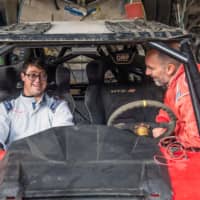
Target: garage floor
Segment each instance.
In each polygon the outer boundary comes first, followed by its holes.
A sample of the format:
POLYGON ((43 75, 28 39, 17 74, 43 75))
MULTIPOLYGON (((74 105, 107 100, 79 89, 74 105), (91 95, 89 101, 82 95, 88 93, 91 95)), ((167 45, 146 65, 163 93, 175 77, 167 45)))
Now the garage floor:
POLYGON ((84 18, 77 16, 74 15, 65 10, 64 8, 67 3, 63 0, 58 0, 58 4, 60 9, 58 11, 56 8, 53 0, 25 0, 23 6, 21 10, 20 18, 20 22, 35 21, 57 21, 78 20, 92 20, 113 19, 121 19, 125 17, 123 13, 123 7, 121 2, 123 1, 119 0, 100 0, 88 6, 91 8, 95 7, 97 11, 84 18))

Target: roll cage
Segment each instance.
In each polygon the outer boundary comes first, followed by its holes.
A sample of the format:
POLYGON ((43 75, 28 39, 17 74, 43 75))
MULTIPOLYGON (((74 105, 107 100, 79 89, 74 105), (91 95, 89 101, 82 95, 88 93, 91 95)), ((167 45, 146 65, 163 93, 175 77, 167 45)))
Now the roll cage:
POLYGON ((103 45, 107 50, 107 54, 113 55, 110 46, 115 45, 133 45, 140 43, 143 45, 148 45, 161 51, 173 57, 183 63, 184 63, 185 69, 193 104, 199 130, 200 130, 200 112, 199 108, 200 104, 200 88, 199 83, 200 79, 193 55, 189 45, 191 36, 181 29, 180 28, 170 27, 157 22, 146 22, 140 19, 135 20, 108 21, 86 22, 65 22, 43 23, 32 23, 11 25, 0 29, 0 55, 6 54, 16 47, 32 48, 51 47, 62 47, 58 55, 53 60, 49 59, 48 65, 56 65, 76 57, 80 55, 84 55, 90 58, 96 59, 100 56, 105 56, 105 52, 101 48, 103 45), (164 42, 180 41, 181 45, 181 52, 169 48, 164 42), (97 51, 85 51, 86 47, 95 47, 97 51), (73 51, 75 47, 84 48, 84 51, 73 51), (72 52, 64 56, 65 52, 70 49, 72 52))

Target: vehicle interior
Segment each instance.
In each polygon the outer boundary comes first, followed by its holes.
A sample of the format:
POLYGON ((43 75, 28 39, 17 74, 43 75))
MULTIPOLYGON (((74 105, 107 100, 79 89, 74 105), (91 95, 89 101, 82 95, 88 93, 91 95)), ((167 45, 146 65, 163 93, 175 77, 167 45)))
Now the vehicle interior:
MULTIPOLYGON (((87 52, 87 48, 76 48, 75 53, 73 48, 67 48, 63 47, 59 49, 48 47, 38 49, 30 48, 17 48, 8 54, 7 62, 10 62, 10 65, 2 65, 0 69, 1 71, 1 101, 18 93, 22 87, 22 84, 20 80, 20 68, 22 67, 23 63, 22 57, 23 51, 29 52, 29 58, 36 57, 42 57, 45 61, 48 71, 48 83, 47 92, 52 95, 58 95, 67 101, 74 116, 74 120, 76 124, 107 124, 110 115, 120 106, 132 101, 148 99, 162 101, 163 92, 161 87, 156 87, 152 80, 145 75, 144 53, 145 49, 140 45, 110 45, 106 46, 100 46, 90 49, 91 52, 87 52), (49 53, 54 51, 54 55, 49 55, 49 53)), ((153 120, 155 116, 155 112, 148 110, 149 109, 142 111, 137 109, 122 116, 117 121, 126 121, 134 120, 138 121, 153 120), (153 115, 144 115, 150 111, 153 115)))
MULTIPOLYGON (((130 102, 140 100, 156 100, 162 102, 163 94, 162 88, 156 87, 152 80, 145 75, 145 64, 144 60, 146 48, 148 48, 148 38, 159 38, 165 42, 167 36, 171 35, 171 40, 182 39, 183 33, 178 29, 171 29, 166 25, 149 23, 149 24, 137 19, 137 22, 128 22, 124 21, 115 23, 107 21, 104 23, 100 22, 99 27, 93 23, 85 24, 85 22, 80 23, 79 27, 87 25, 91 27, 91 33, 89 34, 83 29, 77 30, 75 23, 68 22, 71 29, 68 35, 62 33, 65 28, 60 29, 60 25, 55 23, 54 27, 48 23, 39 23, 33 26, 29 25, 20 24, 16 26, 12 25, 7 29, 2 29, 1 32, 3 41, 7 32, 10 38, 5 46, 2 46, 2 51, 5 51, 2 57, 3 63, 0 69, 2 76, 1 92, 2 100, 9 94, 9 98, 13 96, 11 94, 23 87, 19 77, 20 71, 20 67, 26 59, 35 57, 39 57, 43 59, 48 70, 48 84, 47 91, 49 94, 62 96, 68 103, 74 116, 74 120, 75 124, 107 124, 112 113, 121 106, 130 102), (61 33, 56 33, 55 25, 61 33), (14 35, 16 30, 20 30, 18 34, 14 35), (18 43, 11 44, 14 39, 18 43), (155 27, 155 33, 150 30, 155 27), (46 32, 48 34, 40 34, 46 32), (74 34, 73 29, 76 33, 74 34)), ((154 120, 157 109, 147 108, 141 108, 129 109, 115 119, 116 123, 135 121, 145 122, 154 120)))
MULTIPOLYGON (((73 57, 73 48, 67 50, 63 47, 56 53, 63 56, 51 56, 51 58, 44 53, 44 49, 20 49, 14 50, 10 56, 15 58, 14 63, 0 67, 2 82, 0 92, 2 101, 15 97, 19 94, 22 88, 22 84, 20 80, 20 69, 23 63, 22 59, 17 56, 14 52, 22 50, 26 52, 30 51, 30 55, 34 55, 35 51, 40 52, 46 61, 48 72, 48 85, 47 90, 48 94, 58 96, 67 101, 74 116, 75 127, 61 127, 55 128, 42 132, 35 137, 30 137, 13 143, 9 151, 18 151, 19 158, 15 153, 7 160, 18 160, 22 165, 23 182, 27 185, 23 195, 27 198, 34 199, 40 197, 55 196, 60 198, 62 196, 72 198, 94 198, 98 197, 105 198, 107 197, 115 199, 116 194, 126 199, 132 198, 141 199, 145 196, 150 196, 143 191, 143 187, 150 191, 148 179, 148 175, 142 173, 145 161, 149 163, 147 167, 150 173, 155 179, 155 184, 159 191, 164 191, 162 196, 168 198, 171 194, 171 190, 167 179, 163 181, 160 177, 159 169, 155 165, 152 159, 152 155, 159 150, 155 144, 156 140, 146 137, 137 138, 128 128, 122 128, 129 131, 121 132, 108 126, 108 121, 113 112, 122 105, 139 100, 153 100, 162 101, 163 91, 154 84, 152 80, 145 76, 145 72, 144 55, 140 54, 137 45, 125 46, 117 45, 104 47, 99 46, 92 55, 76 49, 76 53, 73 57), (118 183, 113 180, 113 176, 118 177, 119 172, 124 182, 118 183), (67 167, 72 172, 66 173, 66 163, 75 162, 72 167, 67 167), (58 181, 53 181, 57 176, 62 177, 69 177, 58 181), (89 61, 85 63, 77 63, 77 59, 89 61), (133 174, 130 178, 125 180, 127 173, 133 174), (125 160, 132 160, 136 160, 128 164, 125 160), (109 168, 115 169, 109 175, 109 168), (98 158, 98 162, 94 161, 94 164, 88 164, 98 158), (44 181, 45 177, 50 177, 49 181, 44 181), (105 160, 109 160, 107 164, 102 164, 105 160), (121 48, 115 52, 110 49, 114 49, 121 48), (107 56, 105 50, 111 51, 107 56), (122 163, 116 165, 114 160, 122 163), (40 184, 42 178, 45 184, 40 184), (126 144, 122 152, 121 147, 126 144), (137 180, 141 178, 139 186, 137 180), (84 174, 88 179, 82 178, 84 174), (70 63, 75 64, 70 67, 70 63), (20 156, 24 158, 20 161, 20 156), (107 169, 107 173, 102 172, 107 169), (48 140, 44 139, 48 136, 48 140), (95 156, 99 154, 99 158, 95 156), (94 187, 94 191, 90 189, 94 187), (128 191, 128 195, 124 194, 128 191)), ((117 117, 112 124, 133 124, 139 122, 153 122, 158 109, 157 107, 150 107, 144 108, 141 106, 128 110, 117 117)), ((9 196, 8 186, 9 182, 5 181, 4 184, 0 185, 1 195, 9 196)), ((18 195, 18 186, 12 186, 18 195)), ((8 177, 13 177, 16 175, 7 173, 8 177)), ((48 48, 49 51, 55 51, 55 48, 48 48)), ((167 173, 164 169, 161 173, 167 173)))

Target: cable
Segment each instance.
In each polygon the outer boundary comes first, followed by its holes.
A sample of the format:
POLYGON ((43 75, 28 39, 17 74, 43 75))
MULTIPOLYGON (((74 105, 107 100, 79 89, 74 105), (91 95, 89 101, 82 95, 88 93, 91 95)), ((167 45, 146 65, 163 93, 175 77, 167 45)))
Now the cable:
POLYGON ((186 151, 182 144, 179 141, 178 143, 177 137, 173 136, 169 136, 169 137, 162 138, 158 144, 160 148, 161 148, 164 155, 165 156, 155 155, 154 156, 154 160, 157 164, 162 165, 168 166, 173 165, 175 164, 173 163, 179 163, 183 162, 188 161, 188 157, 186 153, 186 151))

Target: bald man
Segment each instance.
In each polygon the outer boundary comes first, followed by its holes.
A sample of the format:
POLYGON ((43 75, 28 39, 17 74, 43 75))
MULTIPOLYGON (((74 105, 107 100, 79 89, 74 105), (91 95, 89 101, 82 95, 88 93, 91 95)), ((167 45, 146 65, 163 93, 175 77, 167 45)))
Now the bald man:
MULTIPOLYGON (((188 148, 193 147, 200 147, 200 139, 193 109, 191 99, 187 82, 183 65, 176 60, 154 49, 150 49, 152 50, 148 50, 145 58, 146 68, 146 75, 151 76, 157 86, 161 86, 166 89, 164 97, 164 104, 168 106, 175 114, 177 118, 176 128, 175 129, 174 134, 184 147, 188 148)), ((156 122, 169 122, 169 118, 167 114, 161 109, 156 118, 156 122)), ((155 128, 153 131, 153 136, 156 137, 160 136, 165 130, 161 128, 155 128)))

